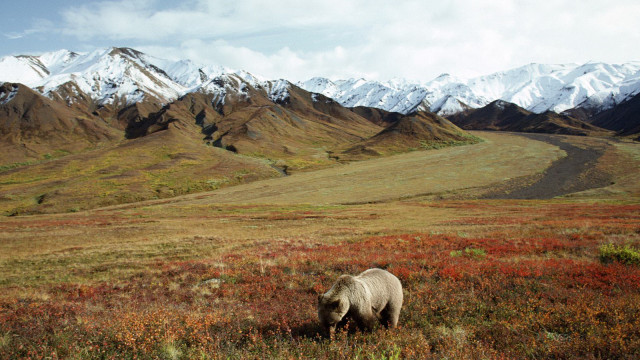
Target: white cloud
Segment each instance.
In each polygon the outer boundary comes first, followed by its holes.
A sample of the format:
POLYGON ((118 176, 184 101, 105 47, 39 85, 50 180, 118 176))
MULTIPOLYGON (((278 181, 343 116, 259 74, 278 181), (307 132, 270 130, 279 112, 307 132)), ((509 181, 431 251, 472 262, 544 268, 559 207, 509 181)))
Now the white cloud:
POLYGON ((591 60, 622 62, 640 58, 640 49, 628 45, 638 43, 640 36, 635 20, 640 14, 640 7, 632 0, 612 3, 584 0, 579 5, 567 0, 544 2, 509 0, 395 1, 373 0, 335 0, 313 1, 283 0, 197 0, 185 1, 166 7, 156 0, 94 2, 64 10, 61 32, 86 42, 110 40, 115 45, 130 43, 157 56, 173 55, 250 71, 266 77, 299 80, 313 76, 386 78, 401 77, 428 80, 443 72, 464 76, 479 75, 533 62, 585 62, 591 60))
POLYGON ((3 34, 5 37, 11 40, 15 40, 24 38, 34 34, 38 34, 49 33, 53 27, 53 23, 51 21, 44 19, 37 19, 31 27, 25 30, 21 31, 12 31, 4 33, 3 34))

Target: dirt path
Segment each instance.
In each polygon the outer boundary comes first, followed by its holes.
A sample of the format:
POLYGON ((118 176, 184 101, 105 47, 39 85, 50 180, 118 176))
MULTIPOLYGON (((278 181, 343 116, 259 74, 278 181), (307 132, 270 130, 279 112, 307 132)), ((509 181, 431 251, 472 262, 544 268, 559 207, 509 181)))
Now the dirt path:
POLYGON ((542 141, 555 146, 566 152, 567 156, 554 161, 541 177, 531 184, 521 184, 514 189, 489 193, 482 198, 489 199, 548 199, 558 196, 610 185, 612 179, 611 175, 597 170, 596 166, 605 149, 601 147, 594 147, 582 148, 569 142, 568 138, 555 135, 541 134, 520 134, 523 136, 535 140, 542 141))

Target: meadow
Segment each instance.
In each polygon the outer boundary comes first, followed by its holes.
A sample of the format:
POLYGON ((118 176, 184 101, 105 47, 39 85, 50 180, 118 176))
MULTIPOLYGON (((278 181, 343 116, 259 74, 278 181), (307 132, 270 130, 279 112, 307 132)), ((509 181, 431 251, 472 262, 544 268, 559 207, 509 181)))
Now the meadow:
MULTIPOLYGON (((622 144, 613 164, 626 165, 609 188, 551 200, 489 200, 429 198, 420 193, 410 198, 362 203, 297 204, 294 200, 259 204, 214 201, 219 192, 70 213, 0 218, 0 358, 69 359, 228 359, 264 358, 377 359, 502 359, 525 358, 635 359, 640 357, 640 265, 636 261, 640 244, 640 205, 636 182, 628 179, 638 171, 635 145, 622 144), (327 290, 341 273, 355 274, 372 267, 386 268, 403 282, 405 300, 397 329, 359 333, 349 326, 332 341, 321 336, 316 314, 316 295, 327 290)), ((278 189, 267 180, 280 200, 289 197, 290 183, 278 189)), ((470 176, 460 171, 460 179, 470 176)))

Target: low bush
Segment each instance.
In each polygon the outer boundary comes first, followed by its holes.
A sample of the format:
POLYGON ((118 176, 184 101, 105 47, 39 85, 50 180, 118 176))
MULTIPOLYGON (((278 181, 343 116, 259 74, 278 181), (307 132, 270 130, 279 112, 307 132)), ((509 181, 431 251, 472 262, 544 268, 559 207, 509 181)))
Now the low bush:
POLYGON ((623 246, 619 246, 614 244, 607 244, 600 247, 600 260, 604 263, 618 262, 626 264, 635 265, 640 265, 640 250, 632 247, 628 245, 623 246))

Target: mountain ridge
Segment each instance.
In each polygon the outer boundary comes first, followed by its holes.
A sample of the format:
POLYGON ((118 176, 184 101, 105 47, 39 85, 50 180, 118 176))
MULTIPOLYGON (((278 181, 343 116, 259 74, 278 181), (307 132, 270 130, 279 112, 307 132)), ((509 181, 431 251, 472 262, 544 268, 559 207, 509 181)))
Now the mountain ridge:
MULTIPOLYGON (((244 71, 227 72, 225 68, 201 67, 190 61, 167 61, 150 57, 136 50, 128 48, 109 48, 81 54, 63 50, 38 56, 6 58, 0 59, 0 77, 3 63, 13 65, 17 61, 32 73, 26 78, 38 78, 28 83, 34 94, 40 94, 43 103, 53 103, 68 110, 72 115, 57 117, 50 122, 62 123, 61 132, 68 131, 67 117, 80 118, 103 125, 116 134, 114 142, 141 138, 168 129, 177 129, 193 140, 225 149, 244 155, 255 156, 283 162, 290 170, 334 164, 342 151, 381 132, 390 122, 377 123, 323 95, 309 92, 284 79, 268 81, 244 71)), ((412 133, 416 141, 430 142, 434 137, 428 131, 439 132, 445 123, 428 117, 422 117, 426 131, 412 133)), ((394 145, 397 151, 408 151, 414 148, 405 141, 394 145)), ((30 153, 23 153, 21 157, 14 157, 17 163, 34 156, 30 153)), ((11 90, 1 101, 8 103, 14 102, 11 90)), ((398 114, 386 118, 398 121, 405 115, 398 114)), ((451 134, 456 136, 464 131, 455 127, 451 134)), ((51 147, 58 147, 59 143, 50 143, 51 147)))
POLYGON ((430 81, 388 81, 384 82, 355 79, 332 81, 326 78, 316 77, 298 84, 305 89, 332 97, 347 107, 358 106, 376 107, 389 111, 395 111, 407 114, 419 109, 432 111, 445 116, 461 112, 469 108, 480 108, 496 100, 502 100, 514 103, 530 111, 537 113, 552 111, 559 113, 574 108, 583 107, 591 110, 604 111, 640 93, 640 62, 631 62, 623 64, 611 64, 590 62, 583 64, 569 64, 551 65, 534 63, 508 70, 465 80, 459 79, 448 74, 443 74, 430 81), (398 97, 404 99, 404 103, 397 102, 398 97))
POLYGON ((449 120, 464 130, 485 130, 557 134, 587 136, 612 136, 613 132, 565 114, 559 114, 551 111, 547 111, 538 114, 527 110, 515 104, 500 100, 495 101, 481 108, 468 110, 449 116, 449 120))
MULTIPOLYGON (((408 114, 418 111, 433 111, 445 117, 472 108, 480 108, 496 100, 511 102, 535 113, 543 113, 550 110, 558 113, 575 108, 583 108, 593 113, 607 110, 640 93, 640 62, 633 61, 621 64, 610 64, 598 62, 588 62, 584 64, 544 64, 532 63, 519 67, 465 80, 446 73, 428 81, 397 79, 386 81, 374 81, 361 78, 333 81, 326 78, 317 77, 294 84, 310 92, 322 94, 349 108, 361 106, 378 108, 387 111, 408 114)), ((61 50, 36 56, 32 55, 7 56, 0 59, 0 82, 24 83, 49 97, 55 96, 57 89, 71 81, 101 105, 124 99, 128 105, 151 97, 164 104, 195 91, 199 91, 218 76, 233 74, 245 79, 248 83, 266 85, 273 82, 241 70, 236 71, 220 66, 204 66, 187 59, 174 61, 157 58, 133 49, 110 47, 82 54, 67 50, 61 50)))

